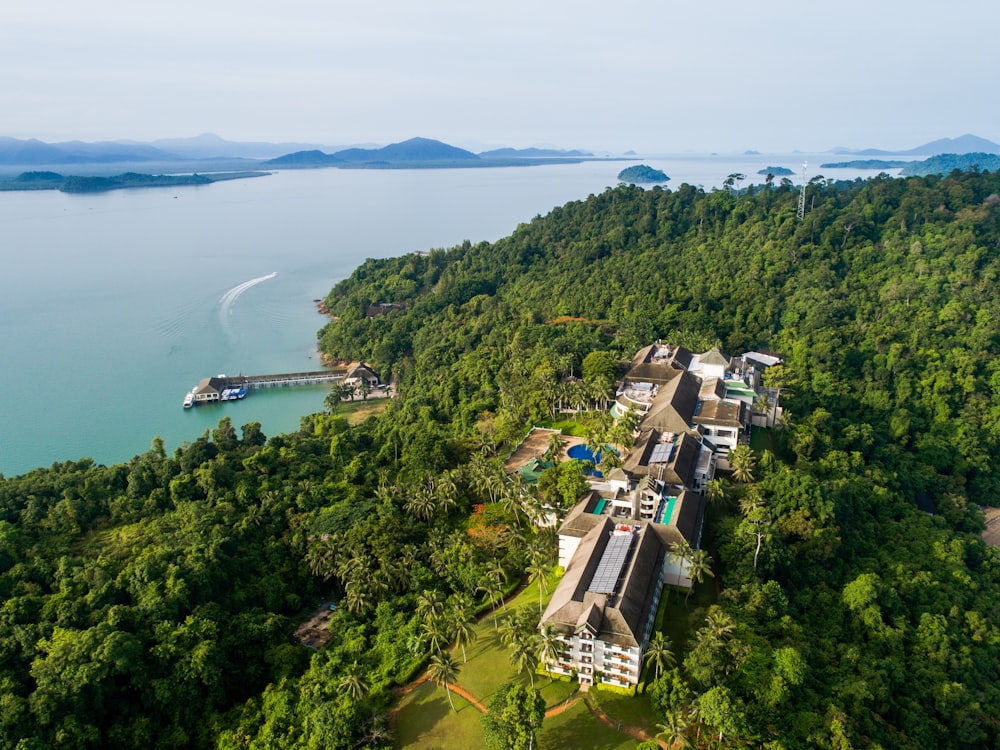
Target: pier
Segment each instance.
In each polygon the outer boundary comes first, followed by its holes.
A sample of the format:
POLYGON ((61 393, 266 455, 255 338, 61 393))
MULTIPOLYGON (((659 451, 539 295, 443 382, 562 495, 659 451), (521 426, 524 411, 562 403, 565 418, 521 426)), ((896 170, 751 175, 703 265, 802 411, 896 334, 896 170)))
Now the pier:
POLYGON ((344 371, 327 371, 321 371, 264 375, 240 376, 233 378, 224 378, 229 388, 238 387, 252 389, 312 385, 337 382, 345 379, 346 375, 344 371))
POLYGON ((343 382, 351 384, 365 383, 373 388, 379 384, 378 376, 365 363, 353 362, 344 366, 326 370, 318 371, 261 375, 238 375, 233 377, 222 374, 202 379, 196 387, 185 397, 184 406, 188 407, 200 403, 241 399, 251 390, 270 388, 304 386, 343 382))

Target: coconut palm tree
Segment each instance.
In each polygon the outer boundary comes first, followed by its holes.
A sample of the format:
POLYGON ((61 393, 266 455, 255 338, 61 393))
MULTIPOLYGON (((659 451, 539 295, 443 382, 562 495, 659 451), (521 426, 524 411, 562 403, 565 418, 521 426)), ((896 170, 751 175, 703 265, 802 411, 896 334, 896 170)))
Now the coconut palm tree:
POLYGON ((338 688, 342 691, 347 693, 355 702, 360 702, 365 696, 370 688, 364 678, 365 672, 356 660, 347 671, 338 684, 338 688))
POLYGON ((707 502, 709 507, 718 508, 724 508, 728 500, 727 489, 727 483, 720 477, 715 477, 704 485, 705 493, 707 502))
POLYGON ((710 607, 706 616, 705 627, 712 636, 720 641, 728 639, 735 631, 736 625, 732 618, 717 605, 714 605, 710 607))
MULTIPOLYGON (((688 575, 695 584, 700 583, 706 576, 711 577, 715 577, 711 569, 712 559, 704 549, 698 549, 689 557, 688 564, 688 575)), ((693 590, 694 586, 692 586, 687 593, 685 602, 687 602, 693 590)))
POLYGON ((680 578, 686 564, 692 555, 693 551, 689 543, 684 538, 681 541, 672 543, 668 549, 668 554, 673 562, 678 564, 677 580, 676 584, 679 589, 680 585, 680 578))
POLYGON ((728 456, 733 478, 742 483, 752 482, 754 477, 753 473, 756 463, 756 458, 751 448, 745 444, 740 444, 731 450, 728 456))
POLYGON ((541 614, 543 602, 543 594, 547 594, 547 578, 550 568, 548 562, 541 555, 535 555, 527 569, 528 582, 538 584, 539 596, 539 611, 541 614))
POLYGON ((648 643, 646 648, 645 659, 647 666, 651 663, 655 666, 655 678, 658 679, 662 668, 674 666, 675 661, 675 656, 672 650, 672 644, 668 636, 661 632, 657 632, 652 637, 648 643))
POLYGON ((438 615, 422 620, 420 626, 422 640, 430 645, 434 652, 441 653, 449 638, 449 634, 448 627, 442 616, 438 615))
POLYGON ((694 747, 687 735, 690 725, 680 712, 672 710, 666 713, 664 723, 658 723, 656 728, 660 730, 656 735, 656 739, 662 739, 669 748, 689 748, 694 747))
POLYGON ((443 651, 432 656, 428 670, 430 677, 439 685, 444 685, 448 696, 448 699, 453 711, 456 710, 451 696, 450 685, 456 681, 459 668, 457 663, 449 652, 443 651))
POLYGON ((564 443, 561 433, 557 432, 553 432, 550 436, 546 446, 546 450, 543 456, 546 460, 556 462, 558 461, 561 455, 564 443))
POLYGON ((764 508, 765 502, 762 490, 755 484, 746 487, 739 501, 739 505, 741 513, 744 517, 748 517, 753 513, 764 508))
POLYGON ((463 656, 463 663, 467 663, 466 645, 475 640, 477 633, 474 627, 475 619, 470 602, 463 597, 457 597, 447 613, 447 623, 457 645, 461 648, 463 656))
POLYGON ((411 515, 421 520, 426 521, 430 519, 433 514, 436 507, 435 499, 429 488, 421 485, 410 490, 408 499, 404 505, 404 510, 411 515))
POLYGON ((518 672, 528 671, 531 688, 534 689, 533 675, 538 663, 538 637, 534 634, 526 637, 522 636, 515 639, 511 646, 512 653, 510 659, 511 663, 517 668, 518 672))
POLYGON ((426 620, 439 617, 444 613, 445 605, 444 599, 438 591, 434 590, 425 590, 417 597, 417 614, 421 619, 426 620))
POLYGON ((546 624, 542 628, 538 637, 539 655, 548 673, 550 665, 557 662, 564 645, 561 634, 550 624, 546 624))

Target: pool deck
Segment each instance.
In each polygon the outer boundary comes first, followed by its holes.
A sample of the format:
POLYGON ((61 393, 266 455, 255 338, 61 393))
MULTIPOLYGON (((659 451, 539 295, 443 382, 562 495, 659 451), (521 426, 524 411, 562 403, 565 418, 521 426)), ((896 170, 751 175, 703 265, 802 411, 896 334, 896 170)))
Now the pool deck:
MULTIPOLYGON (((512 473, 520 469, 536 456, 540 458, 547 448, 550 437, 556 430, 541 428, 533 428, 531 431, 505 462, 504 466, 505 472, 512 473)), ((568 460, 567 450, 572 446, 585 443, 585 439, 562 434, 562 439, 564 443, 560 461, 568 460)))

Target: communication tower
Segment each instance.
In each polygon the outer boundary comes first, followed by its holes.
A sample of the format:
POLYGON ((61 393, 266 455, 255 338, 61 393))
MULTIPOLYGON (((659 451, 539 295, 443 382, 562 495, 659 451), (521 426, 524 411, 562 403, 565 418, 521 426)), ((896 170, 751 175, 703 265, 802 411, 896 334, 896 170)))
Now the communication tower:
POLYGON ((807 162, 804 162, 802 168, 802 183, 799 198, 797 212, 797 217, 800 221, 804 218, 805 209, 806 189, 807 183, 806 178, 807 166, 807 162))

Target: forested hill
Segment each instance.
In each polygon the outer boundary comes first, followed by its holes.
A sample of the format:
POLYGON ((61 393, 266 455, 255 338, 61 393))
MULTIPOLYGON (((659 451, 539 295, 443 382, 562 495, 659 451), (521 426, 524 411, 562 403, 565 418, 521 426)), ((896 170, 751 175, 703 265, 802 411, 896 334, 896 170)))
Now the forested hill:
MULTIPOLYGON (((341 356, 366 357, 402 378, 403 387, 433 400, 445 417, 471 425, 482 408, 503 409, 495 391, 509 378, 530 378, 530 369, 510 374, 510 341, 530 358, 534 345, 557 340, 560 353, 581 357, 607 333, 623 358, 658 336, 702 351, 718 341, 730 354, 763 346, 784 354, 785 400, 804 428, 795 445, 801 459, 814 460, 830 447, 891 460, 898 481, 910 495, 922 491, 991 500, 999 488, 989 458, 997 451, 1000 366, 994 359, 1000 328, 997 291, 1000 183, 996 175, 957 173, 951 176, 810 185, 805 220, 795 219, 798 190, 786 188, 704 193, 686 184, 671 190, 620 187, 556 209, 497 242, 368 262, 332 290, 327 301, 338 320, 322 333, 323 347, 341 356), (403 303, 403 308, 382 317, 365 318, 365 307, 372 302, 403 303), (564 316, 594 321, 543 325, 564 316)), ((512 421, 542 417, 529 411, 534 401, 529 386, 516 400, 529 406, 512 421)))
POLYGON ((717 342, 730 354, 762 346, 785 355, 785 364, 769 375, 788 410, 788 424, 777 440, 778 464, 768 455, 757 491, 765 494, 769 524, 760 569, 750 569, 756 526, 736 513, 710 529, 724 587, 722 599, 743 630, 738 644, 713 653, 687 651, 680 674, 692 689, 723 701, 727 733, 759 741, 778 736, 776 747, 974 747, 996 743, 1000 710, 1000 558, 976 536, 982 522, 977 504, 996 504, 999 481, 991 462, 1000 446, 1000 296, 1000 180, 996 175, 955 173, 949 176, 810 185, 804 221, 796 220, 797 191, 782 187, 741 192, 618 188, 556 209, 497 242, 365 263, 351 278, 336 286, 327 300, 338 320, 325 328, 322 346, 338 355, 369 357, 399 379, 406 413, 460 432, 487 421, 508 439, 521 425, 543 419, 553 394, 589 351, 603 347, 624 358, 658 336, 700 352, 717 342), (777 665, 787 647, 808 663, 793 679, 777 665), (380 301, 404 305, 383 317, 364 318, 365 305, 380 301), (929 498, 938 511, 933 518, 916 509, 929 498))
POLYGON ((683 184, 674 190, 619 187, 532 219, 504 240, 368 262, 332 290, 320 346, 332 356, 367 359, 398 381, 400 396, 383 414, 351 428, 336 397, 292 435, 264 437, 255 423, 237 430, 227 421, 169 456, 160 442, 125 464, 103 468, 83 459, 0 481, 0 748, 386 748, 391 687, 411 680, 459 626, 490 607, 526 575, 544 575, 554 556, 552 537, 525 522, 544 502, 563 509, 577 496, 568 472, 533 494, 503 475, 502 459, 530 425, 552 419, 559 403, 607 399, 614 365, 658 337, 701 351, 718 342, 729 355, 764 346, 786 357, 767 373, 787 409, 784 427, 770 435, 751 477, 715 495, 703 540, 715 562, 717 605, 709 612, 691 607, 673 649, 677 663, 645 688, 661 718, 693 717, 725 747, 819 748, 979 748, 1000 743, 1000 555, 982 543, 980 505, 995 501, 999 484, 991 462, 1000 442, 1000 298, 1000 180, 995 174, 957 173, 950 176, 811 184, 804 221, 796 220, 798 191, 784 186, 707 193, 683 184), (294 626, 330 598, 337 602, 329 645, 312 652, 292 641, 294 626))

